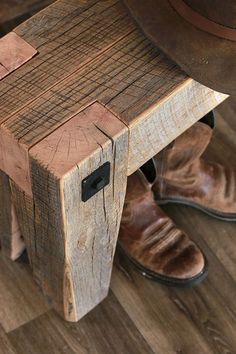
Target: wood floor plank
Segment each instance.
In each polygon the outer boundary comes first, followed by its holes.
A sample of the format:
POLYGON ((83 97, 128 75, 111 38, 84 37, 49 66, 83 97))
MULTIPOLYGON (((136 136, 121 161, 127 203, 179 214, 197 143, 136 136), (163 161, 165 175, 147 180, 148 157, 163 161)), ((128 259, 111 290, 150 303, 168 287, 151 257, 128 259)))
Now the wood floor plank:
POLYGON ((17 262, 15 263, 0 255, 0 323, 6 332, 8 332, 35 318, 48 310, 49 306, 34 281, 28 265, 17 262))
POLYGON ((234 334, 236 326, 235 307, 232 303, 235 296, 236 287, 231 278, 218 260, 214 262, 214 254, 211 258, 207 252, 207 254, 213 269, 216 269, 216 273, 199 286, 192 289, 169 289, 151 281, 145 279, 135 271, 131 265, 121 258, 122 267, 118 270, 114 268, 111 287, 116 296, 146 340, 155 352, 171 353, 175 352, 186 353, 203 353, 214 354, 229 353, 233 352, 236 347, 236 342, 234 334), (221 291, 218 288, 220 283, 221 291))
POLYGON ((154 354, 154 353, 129 318, 114 296, 111 292, 106 300, 84 318, 78 324, 67 323, 60 318, 52 311, 45 314, 12 332, 9 333, 9 337, 18 354, 32 353, 37 354, 60 354, 64 353, 71 354, 89 353, 98 354, 103 354, 107 353, 118 354, 154 354))
POLYGON ((171 290, 147 280, 146 283, 141 275, 140 275, 121 257, 119 261, 120 263, 119 267, 114 269, 112 278, 111 287, 116 296, 137 327, 151 347, 154 352, 170 354, 171 353, 212 353, 205 339, 197 329, 189 316, 178 309, 171 297, 171 290))
POLYGON ((16 354, 16 352, 11 343, 9 339, 0 324, 0 354, 16 354))

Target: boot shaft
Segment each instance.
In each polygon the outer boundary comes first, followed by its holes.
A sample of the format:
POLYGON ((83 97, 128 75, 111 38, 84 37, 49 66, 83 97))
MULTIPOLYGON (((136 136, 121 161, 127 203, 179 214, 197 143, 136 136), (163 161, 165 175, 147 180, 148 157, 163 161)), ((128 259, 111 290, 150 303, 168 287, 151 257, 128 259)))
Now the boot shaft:
POLYGON ((211 140, 213 132, 212 127, 200 121, 195 124, 162 151, 154 157, 157 175, 156 181, 153 188, 155 193, 164 194, 166 185, 170 181, 172 186, 183 186, 182 184, 189 188, 199 182, 199 170, 203 168, 201 157, 205 151, 211 140))

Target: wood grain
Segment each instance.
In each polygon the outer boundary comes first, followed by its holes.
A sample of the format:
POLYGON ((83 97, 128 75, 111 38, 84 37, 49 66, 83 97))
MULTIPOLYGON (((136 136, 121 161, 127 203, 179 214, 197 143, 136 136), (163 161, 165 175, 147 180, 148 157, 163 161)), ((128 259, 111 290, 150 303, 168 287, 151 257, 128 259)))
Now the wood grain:
MULTIPOLYGON (((135 30, 116 42, 102 54, 79 69, 19 111, 1 125, 0 136, 3 146, 10 147, 10 151, 5 151, 4 170, 27 194, 31 193, 28 158, 28 150, 88 105, 97 100, 114 112, 129 127, 130 133, 128 175, 139 167, 149 158, 160 150, 197 120, 227 97, 226 95, 216 93, 186 77, 174 64, 164 57, 162 53, 151 45, 139 31, 135 30), (172 114, 174 109, 176 115, 172 114)), ((3 105, 2 112, 8 110, 11 105, 3 105)), ((8 94, 1 96, 8 100, 8 94)))
POLYGON ((29 202, 31 198, 14 189, 15 201, 22 225, 22 229, 35 278, 42 288, 45 294, 51 298, 54 306, 67 320, 76 321, 84 315, 107 296, 113 260, 125 195, 127 175, 128 141, 128 129, 120 120, 99 103, 94 103, 51 134, 30 150, 30 156, 33 196, 33 201, 29 202), (85 203, 81 199, 81 186, 82 180, 109 160, 111 167, 110 184, 85 203), (43 183, 47 180, 46 189, 43 183))
POLYGON ((178 309, 171 297, 172 292, 169 289, 150 281, 144 282, 143 277, 136 272, 125 259, 121 257, 116 262, 112 277, 111 288, 122 306, 129 315, 154 352, 158 350, 162 353, 192 353, 196 354, 200 352, 204 354, 209 353, 209 348, 204 338, 195 327, 192 322, 191 316, 178 309))
POLYGON ((149 159, 166 147, 168 142, 171 143, 174 139, 185 131, 207 113, 214 107, 219 105, 225 98, 225 96, 207 88, 190 79, 183 84, 186 88, 181 86, 177 88, 169 95, 155 105, 152 106, 131 122, 129 126, 130 136, 128 170, 128 175, 132 174, 139 168, 149 159))
POLYGON ((11 343, 9 339, 0 325, 0 344, 1 342, 0 350, 0 354, 16 354, 16 352, 11 343))
POLYGON ((43 296, 36 285, 33 279, 30 271, 24 264, 18 263, 13 263, 1 254, 0 259, 0 301, 1 306, 0 309, 0 323, 4 330, 8 332, 35 318, 48 310, 49 306, 47 305, 43 296))
POLYGON ((43 354, 56 353, 54 354, 65 353, 75 354, 80 353, 94 353, 98 354, 111 353, 127 353, 131 354, 154 353, 133 324, 112 293, 110 293, 107 299, 99 306, 77 324, 66 323, 52 312, 47 313, 36 320, 12 332, 9 336, 10 339, 19 354, 31 353, 42 354, 41 348, 45 348, 43 354), (122 321, 119 320, 122 315, 122 321))
POLYGON ((60 0, 50 6, 18 27, 14 32, 36 49, 38 50, 39 54, 25 66, 12 73, 11 78, 5 79, 0 82, 0 122, 5 120, 16 111, 20 109, 44 93, 87 63, 103 53, 108 48, 132 31, 135 27, 124 8, 121 1, 113 0, 106 0, 104 1, 90 0, 79 2, 76 0, 70 1, 70 6, 66 0, 60 0), (13 99, 17 96, 18 100, 13 99))
MULTIPOLYGON (((212 270, 209 275, 207 280, 196 288, 184 290, 172 289, 165 288, 153 282, 144 282, 142 276, 136 273, 133 268, 124 258, 120 258, 120 272, 115 268, 113 274, 111 288, 121 304, 132 319, 143 336, 150 345, 152 349, 159 348, 160 352, 167 353, 177 352, 196 353, 233 353, 236 346, 235 335, 234 337, 236 323, 234 302, 233 300, 236 288, 230 276, 226 273, 224 268, 213 254, 202 241, 199 235, 197 242, 207 254, 212 270), (223 304, 227 296, 229 304, 223 304), (126 287, 121 286, 125 281, 126 287), (145 316, 140 315, 145 312, 145 316), (217 268, 217 272, 213 271, 217 268)), ((196 221, 192 216, 189 225, 186 229, 189 234, 190 226, 193 230, 193 225, 196 225, 196 221)), ((189 221, 189 215, 184 213, 185 218, 189 221)), ((175 220, 179 221, 179 217, 175 220)))
MULTIPOLYGON (((4 157, 12 154, 6 153, 6 150, 11 149, 11 144, 7 141, 2 141, 5 139, 1 139, 0 150, 0 205, 4 206, 0 212, 0 236, 1 250, 4 255, 9 257, 13 260, 15 260, 21 255, 25 248, 18 222, 14 203, 13 202, 11 192, 10 181, 8 177, 3 171, 8 171, 4 167, 4 163, 8 163, 7 159, 4 157)), ((15 33, 12 32, 0 39, 0 80, 24 64, 34 56, 37 52, 35 49, 15 33)), ((13 166, 14 170, 17 166, 13 166)), ((17 159, 17 154, 15 156, 17 159)))

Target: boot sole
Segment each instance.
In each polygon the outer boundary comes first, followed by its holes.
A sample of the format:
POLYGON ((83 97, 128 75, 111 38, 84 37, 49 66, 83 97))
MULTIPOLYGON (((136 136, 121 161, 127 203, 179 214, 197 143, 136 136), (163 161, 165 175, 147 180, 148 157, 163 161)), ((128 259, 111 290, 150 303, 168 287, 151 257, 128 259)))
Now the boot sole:
POLYGON ((204 261, 205 265, 203 269, 199 274, 194 277, 187 279, 180 279, 168 277, 165 276, 154 272, 146 268, 139 263, 128 254, 118 242, 117 249, 125 256, 137 271, 142 275, 150 280, 157 282, 161 284, 169 287, 182 288, 191 288, 199 284, 207 277, 208 273, 208 264, 207 260, 204 255, 204 261))
POLYGON ((221 213, 209 208, 202 207, 202 206, 196 203, 190 202, 189 201, 185 199, 170 198, 168 199, 156 199, 156 203, 157 201, 158 205, 175 204, 179 204, 191 207, 195 209, 199 210, 204 213, 216 219, 223 221, 236 222, 236 214, 226 213, 221 213))

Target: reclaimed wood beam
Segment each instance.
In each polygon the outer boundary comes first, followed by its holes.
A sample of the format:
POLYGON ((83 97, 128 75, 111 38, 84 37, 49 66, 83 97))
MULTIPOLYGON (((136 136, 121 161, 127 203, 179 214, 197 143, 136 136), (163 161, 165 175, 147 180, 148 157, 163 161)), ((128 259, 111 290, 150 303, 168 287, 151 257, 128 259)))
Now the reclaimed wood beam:
POLYGON ((12 199, 15 204, 20 226, 27 248, 34 276, 36 280, 59 313, 67 320, 77 321, 105 297, 108 291, 112 264, 123 206, 127 179, 129 175, 227 97, 201 85, 188 77, 159 50, 150 43, 138 29, 120 0, 95 1, 59 0, 14 30, 15 34, 35 49, 38 53, 26 63, 0 81, 0 169, 11 178, 12 199))

